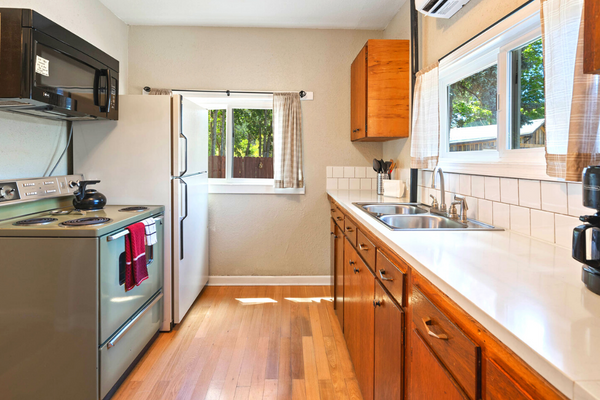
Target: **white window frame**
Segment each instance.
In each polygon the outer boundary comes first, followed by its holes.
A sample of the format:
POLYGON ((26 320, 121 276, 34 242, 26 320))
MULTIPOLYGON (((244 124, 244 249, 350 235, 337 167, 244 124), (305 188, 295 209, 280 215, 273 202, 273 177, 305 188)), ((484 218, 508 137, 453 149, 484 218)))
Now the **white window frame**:
POLYGON ((195 92, 180 92, 183 96, 196 98, 197 103, 209 110, 226 110, 226 178, 209 178, 209 193, 214 194, 305 194, 305 188, 289 189, 278 189, 274 188, 274 179, 259 179, 237 178, 233 178, 233 156, 234 152, 233 133, 233 109, 272 109, 273 103, 273 99, 272 95, 259 94, 233 94, 230 96, 211 93, 195 92))
POLYGON ((440 154, 439 165, 446 171, 460 173, 540 179, 549 179, 545 172, 545 151, 544 147, 528 149, 509 149, 509 139, 511 132, 510 112, 512 95, 510 82, 511 70, 511 51, 533 41, 541 36, 540 8, 538 2, 533 2, 508 17, 445 58, 440 63, 439 81, 440 117, 440 154), (448 94, 447 89, 449 85, 483 70, 495 64, 498 64, 498 76, 497 145, 496 150, 489 150, 454 152, 449 152, 448 135, 448 94))

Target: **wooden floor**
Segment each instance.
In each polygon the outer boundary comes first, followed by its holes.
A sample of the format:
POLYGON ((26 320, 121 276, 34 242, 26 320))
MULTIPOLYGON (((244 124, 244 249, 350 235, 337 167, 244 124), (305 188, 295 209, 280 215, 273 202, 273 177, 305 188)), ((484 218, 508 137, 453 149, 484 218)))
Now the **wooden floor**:
POLYGON ((362 400, 352 365, 339 324, 333 310, 328 287, 303 286, 271 286, 267 287, 207 287, 182 322, 173 332, 161 334, 114 396, 114 400, 153 399, 230 399, 239 400, 252 399, 337 399, 362 400))

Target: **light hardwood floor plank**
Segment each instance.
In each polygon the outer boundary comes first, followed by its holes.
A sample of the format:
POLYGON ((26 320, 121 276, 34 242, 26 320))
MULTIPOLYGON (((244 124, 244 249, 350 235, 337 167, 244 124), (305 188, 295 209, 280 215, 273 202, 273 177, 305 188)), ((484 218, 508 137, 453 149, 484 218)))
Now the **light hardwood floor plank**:
POLYGON ((277 286, 254 287, 207 287, 196 301, 182 322, 172 332, 161 333, 115 394, 114 400, 146 400, 151 399, 170 400, 305 400, 362 400, 342 332, 329 297, 329 287, 277 286))

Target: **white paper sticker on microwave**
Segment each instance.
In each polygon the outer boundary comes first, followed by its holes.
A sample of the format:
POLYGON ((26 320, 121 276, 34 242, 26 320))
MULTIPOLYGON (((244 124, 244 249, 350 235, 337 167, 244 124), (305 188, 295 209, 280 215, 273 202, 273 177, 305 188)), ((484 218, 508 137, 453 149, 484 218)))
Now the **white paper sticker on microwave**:
POLYGON ((49 60, 43 58, 39 56, 36 56, 35 72, 42 75, 47 76, 49 76, 49 60))

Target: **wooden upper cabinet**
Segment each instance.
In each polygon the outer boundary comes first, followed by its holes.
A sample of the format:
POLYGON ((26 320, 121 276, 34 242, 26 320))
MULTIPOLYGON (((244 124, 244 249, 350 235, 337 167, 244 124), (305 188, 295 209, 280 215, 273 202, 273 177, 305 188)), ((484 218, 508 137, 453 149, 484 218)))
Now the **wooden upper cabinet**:
POLYGON ((525 392, 506 372, 493 361, 487 358, 486 363, 486 400, 532 400, 532 397, 525 392))
POLYGON ((405 40, 369 40, 352 63, 351 70, 351 141, 383 141, 409 137, 409 104, 410 94, 409 41, 405 40))
POLYGON ((600 3, 596 0, 585 0, 585 5, 584 16, 585 20, 584 35, 584 72, 588 74, 600 74, 600 3))

